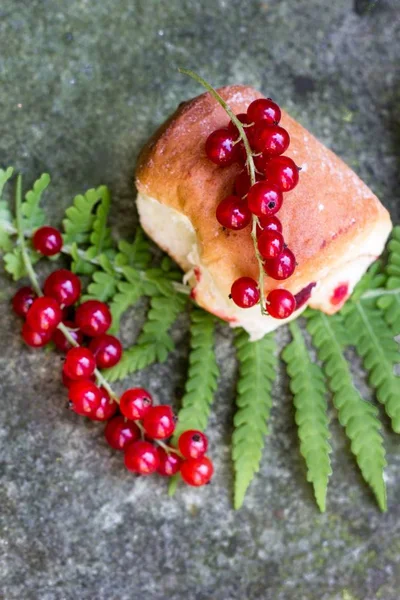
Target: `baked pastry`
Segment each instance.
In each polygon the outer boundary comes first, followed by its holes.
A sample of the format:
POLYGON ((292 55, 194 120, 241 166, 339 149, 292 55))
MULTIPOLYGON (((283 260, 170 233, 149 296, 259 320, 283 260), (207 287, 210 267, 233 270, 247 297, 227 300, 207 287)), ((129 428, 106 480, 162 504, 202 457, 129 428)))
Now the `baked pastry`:
MULTIPOLYGON (((228 126, 229 119, 226 113, 208 92, 178 106, 177 110, 155 134, 141 152, 136 171, 137 203, 141 224, 146 233, 182 267, 195 299, 200 306, 236 327, 241 326, 256 340, 286 322, 261 314, 259 305, 247 309, 239 308, 230 298, 231 284, 239 277, 248 276, 258 280, 258 268, 249 227, 239 231, 225 230, 216 220, 216 207, 222 199, 232 193, 235 178, 243 167, 236 163, 223 169, 209 161, 205 153, 205 142, 213 130, 228 126)), ((279 213, 288 246, 293 250, 297 263, 295 273, 283 282, 264 276, 265 292, 278 288, 288 289, 297 299, 297 308, 290 318, 295 318, 307 305, 331 315, 341 307, 366 269, 381 253, 392 226, 389 214, 372 192, 347 165, 283 110, 280 124, 290 133, 290 148, 286 153, 301 169, 299 185, 287 195, 279 213)), ((252 88, 235 85, 217 90, 235 114, 244 113, 252 101, 263 96, 252 88)))

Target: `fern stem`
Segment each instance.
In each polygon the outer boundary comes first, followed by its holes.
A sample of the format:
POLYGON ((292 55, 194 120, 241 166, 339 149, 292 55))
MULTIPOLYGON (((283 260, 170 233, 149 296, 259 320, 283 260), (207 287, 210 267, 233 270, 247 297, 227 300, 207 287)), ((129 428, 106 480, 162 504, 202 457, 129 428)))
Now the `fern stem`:
MULTIPOLYGON (((231 120, 237 128, 245 149, 247 158, 246 162, 252 187, 256 182, 256 171, 252 151, 242 123, 233 112, 229 106, 212 86, 201 77, 191 70, 179 68, 179 72, 192 78, 210 92, 210 93, 226 112, 231 120)), ((260 306, 262 315, 267 315, 264 284, 264 278, 263 261, 258 249, 257 239, 256 230, 257 232, 258 218, 253 214, 252 221, 252 226, 251 237, 253 242, 255 255, 257 260, 259 273, 258 278, 258 282, 260 293, 260 306)))
POLYGON ((17 178, 16 187, 15 205, 16 209, 17 235, 26 271, 31 281, 33 288, 38 296, 42 296, 43 294, 37 277, 32 265, 26 245, 23 231, 22 210, 21 212, 22 198, 22 176, 19 174, 17 178))
POLYGON ((360 300, 375 298, 379 298, 385 296, 389 296, 394 295, 396 296, 400 294, 400 288, 395 288, 391 290, 383 288, 377 288, 377 289, 364 292, 360 297, 360 300))

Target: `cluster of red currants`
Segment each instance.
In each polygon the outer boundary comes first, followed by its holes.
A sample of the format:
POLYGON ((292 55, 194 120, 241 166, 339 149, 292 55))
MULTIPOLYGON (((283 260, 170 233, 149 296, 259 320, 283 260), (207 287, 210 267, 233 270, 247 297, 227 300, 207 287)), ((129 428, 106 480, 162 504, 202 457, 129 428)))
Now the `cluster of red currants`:
MULTIPOLYGON (((200 431, 190 430, 180 434, 177 448, 169 446, 163 441, 171 437, 175 430, 176 418, 168 405, 153 406, 152 396, 142 388, 129 389, 118 399, 98 370, 112 367, 120 361, 122 354, 122 345, 116 337, 107 333, 112 321, 110 310, 105 303, 95 300, 88 300, 77 306, 73 318, 70 314, 81 295, 81 283, 77 275, 66 269, 59 269, 50 274, 44 284, 44 296, 38 296, 31 287, 24 287, 17 291, 12 300, 14 312, 25 319, 21 336, 30 347, 41 347, 52 341, 59 350, 66 353, 62 374, 63 385, 68 389, 69 408, 78 414, 96 421, 108 421, 105 430, 105 436, 108 443, 113 449, 124 450, 126 468, 135 473, 145 475, 157 472, 162 475, 172 476, 180 471, 183 480, 189 485, 200 486, 209 482, 213 473, 212 461, 205 455, 208 445, 207 437, 200 431)), ((33 247, 44 255, 51 256, 58 253, 63 245, 60 231, 50 227, 42 227, 33 235, 33 247)))
MULTIPOLYGON (((285 243, 280 220, 275 216, 283 204, 283 193, 293 190, 299 180, 299 169, 291 158, 281 155, 289 148, 290 140, 288 132, 280 126, 281 112, 279 106, 270 99, 257 99, 250 104, 246 113, 236 115, 242 124, 252 153, 257 181, 252 186, 249 171, 248 158, 243 141, 235 124, 231 121, 227 128, 217 130, 211 133, 206 142, 206 154, 211 161, 222 167, 238 162, 246 167, 236 176, 234 187, 235 193, 224 198, 219 204, 216 210, 216 218, 225 229, 240 230, 248 226, 253 219, 257 218, 257 250, 263 265, 263 269, 268 276, 276 280, 285 280, 293 274, 296 266, 295 256, 285 243)), ((260 291, 257 282, 249 277, 241 277, 234 282, 231 289, 231 299, 242 308, 249 308, 260 302, 260 291)), ((289 317, 297 307, 295 297, 286 289, 274 289, 268 295, 266 309, 272 317, 280 319, 289 317)))

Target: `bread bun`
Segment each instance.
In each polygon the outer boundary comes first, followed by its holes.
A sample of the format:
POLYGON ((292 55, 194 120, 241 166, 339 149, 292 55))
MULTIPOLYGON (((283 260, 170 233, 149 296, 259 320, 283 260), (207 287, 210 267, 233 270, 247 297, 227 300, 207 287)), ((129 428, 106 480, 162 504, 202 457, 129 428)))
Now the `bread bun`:
MULTIPOLYGON (((258 280, 258 269, 249 227, 239 231, 224 230, 216 220, 215 213, 218 203, 233 191, 234 178, 243 168, 237 164, 222 169, 207 159, 204 148, 207 137, 214 129, 228 126, 229 118, 220 105, 207 93, 180 105, 177 110, 150 140, 141 153, 136 170, 137 204, 142 227, 157 244, 173 257, 186 273, 186 280, 192 286, 194 298, 200 306, 236 326, 243 326, 255 340, 285 322, 261 315, 259 305, 249 309, 240 309, 228 298, 233 280, 245 275, 258 280)), ((364 272, 382 251, 391 228, 390 216, 378 199, 350 168, 286 113, 282 111, 281 125, 288 130, 291 139, 290 148, 286 153, 301 167, 300 182, 294 190, 287 194, 278 216, 282 223, 285 240, 296 256, 297 266, 293 275, 284 282, 265 277, 265 292, 275 288, 287 288, 305 302, 290 318, 294 318, 308 305, 329 314, 336 312, 342 305, 364 272)), ((263 96, 252 88, 241 86, 230 86, 217 90, 236 114, 245 112, 252 100, 263 96)))

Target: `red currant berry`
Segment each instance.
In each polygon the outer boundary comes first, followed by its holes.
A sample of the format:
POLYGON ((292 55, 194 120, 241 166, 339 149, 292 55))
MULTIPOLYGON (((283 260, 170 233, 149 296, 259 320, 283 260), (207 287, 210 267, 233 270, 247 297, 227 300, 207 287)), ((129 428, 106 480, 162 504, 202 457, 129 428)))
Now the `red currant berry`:
POLYGON ((296 308, 296 302, 295 298, 291 292, 287 290, 283 289, 274 289, 268 294, 267 299, 267 308, 269 315, 276 319, 285 319, 289 317, 293 313, 296 308))
MULTIPOLYGON (((247 137, 250 145, 252 145, 252 139, 254 128, 252 122, 249 118, 246 113, 241 113, 236 116, 243 125, 245 125, 244 130, 247 137)), ((234 134, 236 141, 240 135, 238 129, 234 123, 231 120, 228 126, 228 130, 234 134)), ((245 149, 244 146, 243 141, 239 141, 240 151, 245 153, 245 149)))
POLYGON ((81 381, 76 381, 71 384, 68 389, 69 398, 72 403, 72 410, 78 414, 85 416, 89 416, 94 413, 100 405, 102 396, 102 393, 98 387, 92 382, 88 380, 83 380, 81 381))
POLYGON ((267 230, 263 230, 258 239, 258 248, 261 255, 264 259, 272 259, 278 257, 282 251, 284 247, 284 239, 281 233, 275 231, 267 230))
POLYGON ((273 216, 262 216, 258 218, 259 224, 257 227, 257 237, 259 237, 263 231, 273 231, 277 232, 282 233, 282 225, 280 220, 276 216, 272 215, 273 216))
POLYGON ((250 211, 258 217, 264 216, 270 216, 278 212, 281 207, 283 199, 282 193, 277 186, 263 181, 254 184, 250 189, 248 193, 247 200, 250 211))
POLYGON ((260 173, 264 174, 268 164, 272 157, 267 154, 261 154, 253 156, 253 159, 255 167, 260 173))
POLYGON ((208 457, 204 456, 197 459, 189 459, 183 462, 181 466, 181 476, 185 483, 189 485, 198 487, 207 484, 210 480, 214 471, 212 462, 208 457))
MULTIPOLYGON (((72 384, 76 382, 76 380, 72 379, 66 375, 65 371, 63 369, 62 374, 62 383, 64 387, 69 388, 72 384)), ((94 383, 96 383, 96 376, 93 374, 88 380, 94 383)))
POLYGON ((237 147, 234 143, 237 136, 227 129, 218 129, 211 133, 207 139, 205 148, 208 159, 219 166, 223 167, 231 165, 237 160, 238 154, 237 147))
POLYGON ((256 122, 262 120, 269 124, 278 124, 281 118, 281 111, 278 105, 270 99, 261 98, 253 101, 249 106, 247 110, 247 114, 250 122, 256 122))
POLYGON ((32 329, 39 332, 53 332, 54 330, 60 322, 62 317, 62 312, 60 306, 54 298, 44 296, 35 299, 27 315, 27 322, 32 329))
POLYGON ((56 228, 45 226, 38 229, 34 234, 32 240, 32 244, 36 251, 46 256, 52 256, 59 253, 62 247, 63 240, 61 234, 56 228))
POLYGON ((115 450, 124 450, 128 444, 134 442, 140 438, 140 431, 135 423, 128 421, 122 416, 119 415, 114 417, 108 421, 104 432, 107 443, 115 450))
POLYGON ((50 274, 46 280, 44 286, 44 291, 45 295, 55 298, 60 305, 64 307, 74 304, 79 298, 81 291, 81 283, 78 277, 70 271, 65 269, 59 269, 50 274))
POLYGON ((247 205, 247 202, 236 196, 231 195, 222 200, 219 204, 216 210, 216 216, 219 223, 224 227, 234 230, 241 230, 249 224, 251 220, 251 213, 247 205))
POLYGON ((157 473, 164 476, 172 476, 178 472, 179 472, 182 463, 182 459, 174 452, 167 453, 163 448, 158 447, 157 451, 159 459, 159 465, 157 469, 157 473))
POLYGON ((89 345, 89 348, 95 357, 98 368, 102 369, 109 368, 115 365, 120 361, 122 354, 122 346, 120 341, 115 336, 104 334, 92 339, 89 345))
POLYGON ((152 405, 153 401, 152 397, 149 392, 142 388, 132 388, 125 391, 120 400, 120 409, 122 414, 127 418, 133 420, 142 420, 152 405))
POLYGON ((96 367, 96 363, 95 358, 90 350, 84 347, 74 347, 68 351, 63 369, 66 375, 71 379, 77 380, 88 379, 93 373, 96 367))
POLYGON ((149 475, 153 473, 158 469, 160 461, 157 449, 150 443, 146 441, 138 441, 128 445, 125 450, 124 461, 127 469, 135 473, 143 475, 149 475))
POLYGON ((299 180, 299 171, 296 165, 292 159, 286 156, 278 156, 272 158, 266 166, 265 171, 267 181, 268 181, 276 185, 284 192, 288 192, 295 188, 299 180))
POLYGON ((205 455, 208 448, 208 441, 206 435, 200 431, 194 430, 187 430, 179 436, 178 445, 179 449, 182 455, 187 459, 191 458, 195 459, 200 458, 205 455))
POLYGON ((264 265, 264 269, 267 275, 277 280, 284 280, 290 277, 293 273, 296 267, 296 263, 295 256, 289 248, 284 248, 280 255, 276 258, 272 260, 266 261, 264 265))
POLYGON ((13 297, 12 302, 12 307, 15 313, 20 317, 25 318, 35 298, 37 297, 35 293, 32 288, 26 286, 19 289, 13 297))
POLYGON ((175 423, 176 419, 170 406, 165 405, 151 407, 146 413, 143 420, 143 424, 146 434, 152 439, 163 439, 171 436, 175 428, 175 423))
POLYGON ((257 282, 253 279, 248 277, 241 277, 232 284, 231 291, 230 295, 235 304, 242 308, 251 308, 259 302, 260 295, 257 282))
POLYGON ((29 324, 25 322, 22 328, 22 332, 21 334, 23 339, 28 346, 35 347, 42 347, 46 345, 51 339, 51 332, 39 332, 32 329, 29 324))
POLYGON ((112 319, 110 311, 108 307, 105 303, 95 300, 88 300, 79 306, 76 311, 75 319, 78 326, 84 334, 93 337, 103 334, 109 329, 112 319))
MULTIPOLYGON (((60 329, 56 329, 53 334, 52 340, 58 349, 63 352, 67 352, 73 347, 60 329)), ((69 329, 69 333, 78 344, 81 345, 83 340, 83 336, 81 332, 76 328, 75 324, 71 321, 63 321, 64 325, 69 329)))
POLYGON ((114 416, 116 412, 118 407, 116 402, 111 399, 106 389, 100 386, 101 399, 100 404, 96 410, 88 416, 93 420, 98 421, 105 421, 109 419, 114 416))
POLYGON ((256 150, 259 152, 265 153, 271 156, 276 156, 284 153, 290 145, 290 137, 287 131, 278 125, 270 125, 264 121, 260 121, 255 125, 254 138, 253 144, 256 150))

